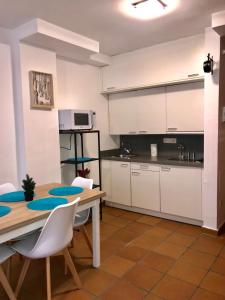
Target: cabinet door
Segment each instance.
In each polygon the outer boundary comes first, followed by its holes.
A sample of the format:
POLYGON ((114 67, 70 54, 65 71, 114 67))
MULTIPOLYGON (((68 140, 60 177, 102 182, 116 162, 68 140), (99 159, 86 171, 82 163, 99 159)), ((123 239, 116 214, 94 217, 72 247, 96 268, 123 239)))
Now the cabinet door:
POLYGON ((143 170, 131 170, 131 175, 132 197, 132 206, 135 207, 157 211, 160 211, 160 200, 159 177, 159 171, 143 170))
POLYGON ((136 97, 136 103, 138 104, 137 108, 138 122, 138 130, 140 134, 161 134, 166 133, 166 100, 165 89, 163 86, 162 88, 158 88, 143 90, 138 91, 136 97))
POLYGON ((167 131, 170 132, 196 132, 194 131, 200 132, 204 131, 204 114, 203 110, 204 94, 204 85, 201 81, 196 83, 192 83, 172 86, 166 87, 167 117, 167 131))
POLYGON ((131 206, 131 196, 130 175, 130 163, 128 163, 120 161, 112 161, 111 167, 112 169, 112 196, 111 201, 117 203, 125 205, 131 206))
POLYGON ((160 173, 160 179, 161 201, 161 212, 175 215, 194 219, 198 220, 202 220, 202 205, 201 192, 202 180, 201 169, 194 168, 168 167, 163 167, 162 165, 160 173))
POLYGON ((109 160, 101 160, 102 178, 102 189, 105 193, 106 191, 106 196, 104 198, 105 200, 110 201, 111 201, 111 161, 109 160))
POLYGON ((136 94, 131 92, 132 93, 126 93, 122 94, 122 93, 110 95, 109 102, 109 120, 110 134, 114 135, 127 134, 136 134, 138 130, 137 117, 137 115, 136 94))
POLYGON ((161 44, 155 45, 151 47, 145 48, 119 55, 113 56, 111 65, 102 68, 102 84, 103 91, 109 92, 115 90, 131 88, 138 88, 138 87, 177 81, 203 76, 202 64, 204 60, 205 53, 204 48, 204 34, 201 35, 193 36, 161 44))

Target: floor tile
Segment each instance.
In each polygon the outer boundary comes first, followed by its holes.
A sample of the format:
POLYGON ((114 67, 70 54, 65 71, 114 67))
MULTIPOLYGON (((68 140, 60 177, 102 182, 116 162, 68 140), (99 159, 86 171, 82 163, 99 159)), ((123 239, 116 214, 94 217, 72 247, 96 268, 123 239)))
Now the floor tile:
POLYGON ((114 233, 120 230, 117 226, 114 226, 110 224, 102 223, 101 224, 100 232, 101 240, 104 240, 108 238, 114 233))
POLYGON ((125 229, 136 232, 140 234, 141 234, 152 228, 152 227, 153 226, 142 223, 137 222, 133 222, 129 224, 125 227, 125 229))
POLYGON ((122 217, 128 219, 132 221, 135 221, 144 215, 138 213, 127 211, 123 211, 123 213, 121 215, 122 217))
POLYGON ((75 300, 73 299, 80 300, 92 300, 96 297, 83 290, 76 290, 68 293, 64 293, 53 297, 52 300, 75 300))
POLYGON ((132 241, 130 245, 136 246, 147 250, 152 250, 156 248, 156 247, 162 243, 162 238, 156 237, 152 237, 144 235, 141 235, 141 236, 132 241))
POLYGON ((217 258, 213 265, 212 264, 211 270, 222 275, 225 275, 225 259, 221 258, 217 258))
POLYGON ((100 299, 103 300, 142 300, 143 298, 146 294, 144 291, 136 287, 126 280, 122 280, 118 282, 111 288, 105 293, 104 293, 100 299))
POLYGON ((176 233, 174 233, 168 237, 167 241, 172 243, 187 247, 188 247, 195 241, 195 237, 190 236, 183 234, 175 232, 176 233))
POLYGON ((117 252, 124 247, 126 243, 120 240, 117 240, 111 239, 110 238, 105 240, 101 243, 101 260, 103 261, 110 256, 111 256, 117 252))
POLYGON ((225 259, 225 246, 224 246, 221 251, 219 255, 221 257, 225 259))
POLYGON ((163 299, 151 293, 150 293, 143 299, 146 300, 161 300, 163 299))
POLYGON ((180 233, 192 236, 197 237, 201 234, 201 227, 187 224, 182 224, 176 231, 180 233))
POLYGON ((202 236, 194 242, 191 247, 192 249, 207 253, 214 255, 218 255, 223 247, 224 246, 213 238, 202 236))
POLYGON ((159 281, 162 278, 163 274, 157 271, 150 269, 145 266, 141 265, 136 265, 135 267, 131 269, 127 274, 126 272, 125 278, 134 285, 138 287, 143 289, 148 290, 152 289, 159 281))
POLYGON ((102 218, 102 222, 104 223, 108 223, 108 221, 114 220, 116 217, 112 215, 105 212, 104 211, 102 218))
POLYGON ((164 228, 169 230, 174 231, 178 229, 180 226, 181 228, 182 223, 170 220, 165 219, 161 219, 161 221, 155 225, 158 227, 164 228))
POLYGON ((191 264, 180 262, 179 261, 169 270, 168 274, 174 277, 188 282, 195 285, 199 285, 204 276, 205 276, 207 272, 208 271, 204 269, 199 267, 194 266, 191 264))
POLYGON ((183 300, 190 299, 196 289, 196 286, 174 278, 169 276, 165 276, 153 290, 153 293, 164 299, 169 300, 183 300))
POLYGON ((107 206, 106 205, 103 209, 103 215, 105 212, 113 216, 116 216, 117 217, 123 214, 124 212, 125 211, 120 209, 107 206))
POLYGON ((197 290, 194 295, 191 299, 192 300, 225 300, 225 297, 221 295, 213 293, 210 292, 200 288, 200 289, 197 290))
POLYGON ((163 228, 158 227, 154 227, 152 228, 144 233, 144 234, 148 236, 152 236, 159 237, 164 239, 169 236, 172 232, 173 231, 163 228))
POLYGON ((118 277, 122 277, 125 273, 133 267, 134 267, 135 263, 133 261, 123 258, 119 256, 114 255, 105 260, 102 264, 100 268, 106 272, 118 277))
POLYGON ((165 241, 155 248, 154 251, 160 254, 171 257, 171 258, 178 259, 185 250, 186 248, 183 246, 178 245, 171 243, 165 241))
POLYGON ((214 272, 210 271, 203 280, 201 284, 201 287, 212 292, 217 293, 221 295, 225 296, 225 276, 218 274, 214 272))
POLYGON ((120 216, 119 217, 115 217, 107 220, 103 222, 105 222, 105 223, 113 225, 120 228, 126 227, 128 224, 132 222, 131 220, 124 218, 120 216))
POLYGON ((145 256, 148 252, 148 251, 142 248, 134 246, 129 246, 125 247, 116 254, 124 258, 134 261, 138 261, 145 256))
POLYGON ((86 271, 80 275, 83 287, 83 288, 92 294, 96 295, 97 296, 101 294, 107 289, 112 286, 112 284, 116 281, 116 277, 115 277, 112 275, 99 269, 91 269, 86 271))
POLYGON ((165 256, 155 252, 150 252, 147 256, 142 259, 141 262, 149 268, 165 273, 166 272, 174 265, 175 261, 174 259, 167 256, 165 256))
POLYGON ((140 235, 136 232, 132 231, 125 229, 127 228, 123 228, 121 229, 110 237, 110 239, 120 240, 121 241, 126 243, 130 242, 138 237, 140 235))
POLYGON ((149 225, 154 225, 160 222, 161 220, 161 219, 156 217, 143 215, 142 217, 137 220, 137 222, 143 223, 149 225))
POLYGON ((199 251, 194 250, 192 249, 188 249, 182 256, 179 260, 183 262, 189 263, 194 265, 205 269, 209 269, 212 265, 215 260, 215 256, 214 256, 210 254, 199 251))

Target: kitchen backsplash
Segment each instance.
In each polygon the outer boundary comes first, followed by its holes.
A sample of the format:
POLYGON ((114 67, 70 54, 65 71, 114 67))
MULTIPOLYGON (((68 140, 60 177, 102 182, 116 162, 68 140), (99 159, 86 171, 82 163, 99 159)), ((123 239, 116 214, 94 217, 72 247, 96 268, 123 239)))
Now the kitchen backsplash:
POLYGON ((204 148, 204 135, 202 134, 191 135, 183 134, 175 135, 124 135, 120 137, 120 144, 126 147, 131 147, 133 154, 150 154, 150 144, 157 144, 158 150, 158 155, 165 156, 176 155, 178 152, 177 148, 178 144, 182 144, 185 147, 184 152, 195 152, 197 158, 203 158, 204 148), (176 138, 176 144, 167 144, 163 143, 163 138, 176 138))

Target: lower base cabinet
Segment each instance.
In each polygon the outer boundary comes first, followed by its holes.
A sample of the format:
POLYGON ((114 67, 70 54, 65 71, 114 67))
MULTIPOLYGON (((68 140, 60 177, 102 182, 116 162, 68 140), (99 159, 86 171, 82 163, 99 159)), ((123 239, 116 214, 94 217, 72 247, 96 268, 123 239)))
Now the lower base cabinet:
POLYGON ((179 216, 199 220, 203 219, 202 218, 202 173, 201 169, 195 168, 173 167, 161 166, 160 175, 161 206, 161 212, 179 216))
POLYGON ((154 166, 147 164, 131 164, 131 184, 132 206, 134 207, 152 210, 156 211, 160 211, 160 177, 159 179, 160 173, 160 166, 154 166))
POLYGON ((111 174, 112 178, 111 183, 112 181, 111 197, 111 201, 120 204, 131 206, 131 194, 130 173, 130 163, 119 161, 112 161, 111 168, 111 174))

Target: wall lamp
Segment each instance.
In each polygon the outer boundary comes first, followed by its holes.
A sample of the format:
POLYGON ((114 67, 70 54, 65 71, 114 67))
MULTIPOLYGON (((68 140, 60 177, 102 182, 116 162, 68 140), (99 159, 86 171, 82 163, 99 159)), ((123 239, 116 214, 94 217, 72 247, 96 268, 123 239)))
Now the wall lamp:
POLYGON ((210 52, 207 57, 207 59, 208 60, 204 61, 203 65, 203 69, 205 73, 211 73, 213 76, 213 70, 214 62, 213 57, 214 56, 210 57, 210 52))
MULTIPOLYGON (((131 4, 136 8, 139 4, 146 2, 150 0, 140 0, 138 1, 137 1, 131 4)), ((157 3, 160 3, 164 9, 167 7, 167 3, 166 5, 162 0, 155 0, 159 2, 157 3)))

